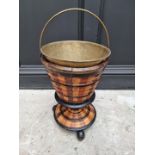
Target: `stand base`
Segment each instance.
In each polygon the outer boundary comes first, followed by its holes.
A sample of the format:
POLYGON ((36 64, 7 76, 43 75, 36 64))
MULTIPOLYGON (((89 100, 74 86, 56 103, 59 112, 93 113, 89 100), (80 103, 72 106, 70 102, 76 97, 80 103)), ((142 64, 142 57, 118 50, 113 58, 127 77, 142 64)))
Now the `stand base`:
POLYGON ((64 105, 58 104, 53 107, 54 115, 54 117, 57 123, 62 127, 68 130, 72 131, 77 132, 77 138, 80 140, 84 139, 85 136, 84 131, 87 128, 92 125, 95 120, 96 114, 96 112, 94 106, 91 104, 88 105, 83 108, 79 109, 73 109, 62 106, 64 105))

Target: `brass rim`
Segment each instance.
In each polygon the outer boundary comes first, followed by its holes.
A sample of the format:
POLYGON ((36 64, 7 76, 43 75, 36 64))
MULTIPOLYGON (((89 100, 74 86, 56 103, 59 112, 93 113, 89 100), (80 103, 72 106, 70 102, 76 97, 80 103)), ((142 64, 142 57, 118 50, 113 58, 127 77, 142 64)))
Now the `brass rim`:
POLYGON ((107 50, 108 52, 108 53, 104 59, 103 57, 89 60, 81 61, 83 60, 77 60, 75 61, 64 59, 60 61, 67 62, 75 63, 73 62, 80 63, 85 63, 90 62, 103 61, 107 59, 111 54, 111 52, 109 48, 105 46, 98 44, 94 42, 87 41, 73 40, 67 40, 65 41, 59 41, 48 43, 47 44, 42 46, 41 49, 40 49, 43 55, 47 57, 45 58, 47 58, 54 61, 58 61, 58 59, 53 58, 49 57, 47 53, 43 50, 42 51, 43 47, 47 46, 46 47, 51 45, 58 44, 62 42, 74 42, 87 43, 100 47, 107 50))

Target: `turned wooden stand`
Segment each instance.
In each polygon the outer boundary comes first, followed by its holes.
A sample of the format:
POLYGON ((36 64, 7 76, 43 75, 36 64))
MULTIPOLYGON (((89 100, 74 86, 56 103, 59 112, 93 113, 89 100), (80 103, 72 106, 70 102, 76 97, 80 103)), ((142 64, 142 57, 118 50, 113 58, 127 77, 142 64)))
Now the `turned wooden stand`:
POLYGON ((77 104, 77 105, 73 103, 67 103, 60 99, 58 95, 55 92, 55 97, 56 101, 60 104, 55 105, 53 108, 54 113, 54 117, 57 123, 62 127, 68 130, 77 132, 77 137, 80 141, 81 140, 85 137, 84 130, 91 126, 95 120, 96 116, 96 111, 94 107, 91 103, 94 101, 95 97, 95 92, 91 97, 91 98, 80 104, 77 104))

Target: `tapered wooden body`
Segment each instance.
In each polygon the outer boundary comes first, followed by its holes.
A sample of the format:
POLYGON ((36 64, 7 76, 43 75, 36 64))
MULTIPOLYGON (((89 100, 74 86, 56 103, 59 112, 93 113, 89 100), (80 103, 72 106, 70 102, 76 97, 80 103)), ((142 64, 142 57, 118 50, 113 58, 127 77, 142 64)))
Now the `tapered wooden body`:
POLYGON ((97 85, 100 79, 102 72, 107 64, 108 61, 107 60, 103 62, 102 62, 98 65, 90 67, 78 68, 66 67, 57 65, 48 61, 48 60, 43 57, 42 56, 41 60, 47 70, 49 78, 50 78, 53 88, 55 89, 58 96, 63 100, 67 102, 69 102, 77 104, 79 103, 79 104, 90 98, 94 92, 97 85))

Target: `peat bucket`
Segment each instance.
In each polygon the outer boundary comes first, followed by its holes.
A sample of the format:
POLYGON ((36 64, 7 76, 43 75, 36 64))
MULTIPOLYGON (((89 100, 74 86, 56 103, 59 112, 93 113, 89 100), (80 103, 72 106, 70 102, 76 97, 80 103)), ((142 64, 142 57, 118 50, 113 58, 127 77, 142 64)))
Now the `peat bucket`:
POLYGON ((111 53, 109 46, 109 37, 108 32, 104 24, 98 16, 88 10, 80 8, 70 8, 64 10, 57 13, 48 20, 45 24, 42 31, 40 36, 40 40, 41 60, 47 71, 53 87, 56 90, 55 97, 58 104, 53 108, 54 112, 54 116, 57 123, 66 129, 76 131, 79 139, 83 139, 84 135, 83 130, 90 126, 94 122, 96 114, 95 107, 91 104, 95 98, 95 89, 100 79, 102 73, 108 62, 109 57, 111 53), (69 40, 67 41, 61 41, 53 42, 42 45, 42 37, 47 26, 55 17, 68 11, 80 11, 88 13, 95 17, 99 22, 105 31, 107 43, 107 46, 105 46, 95 43, 87 41, 69 40))

